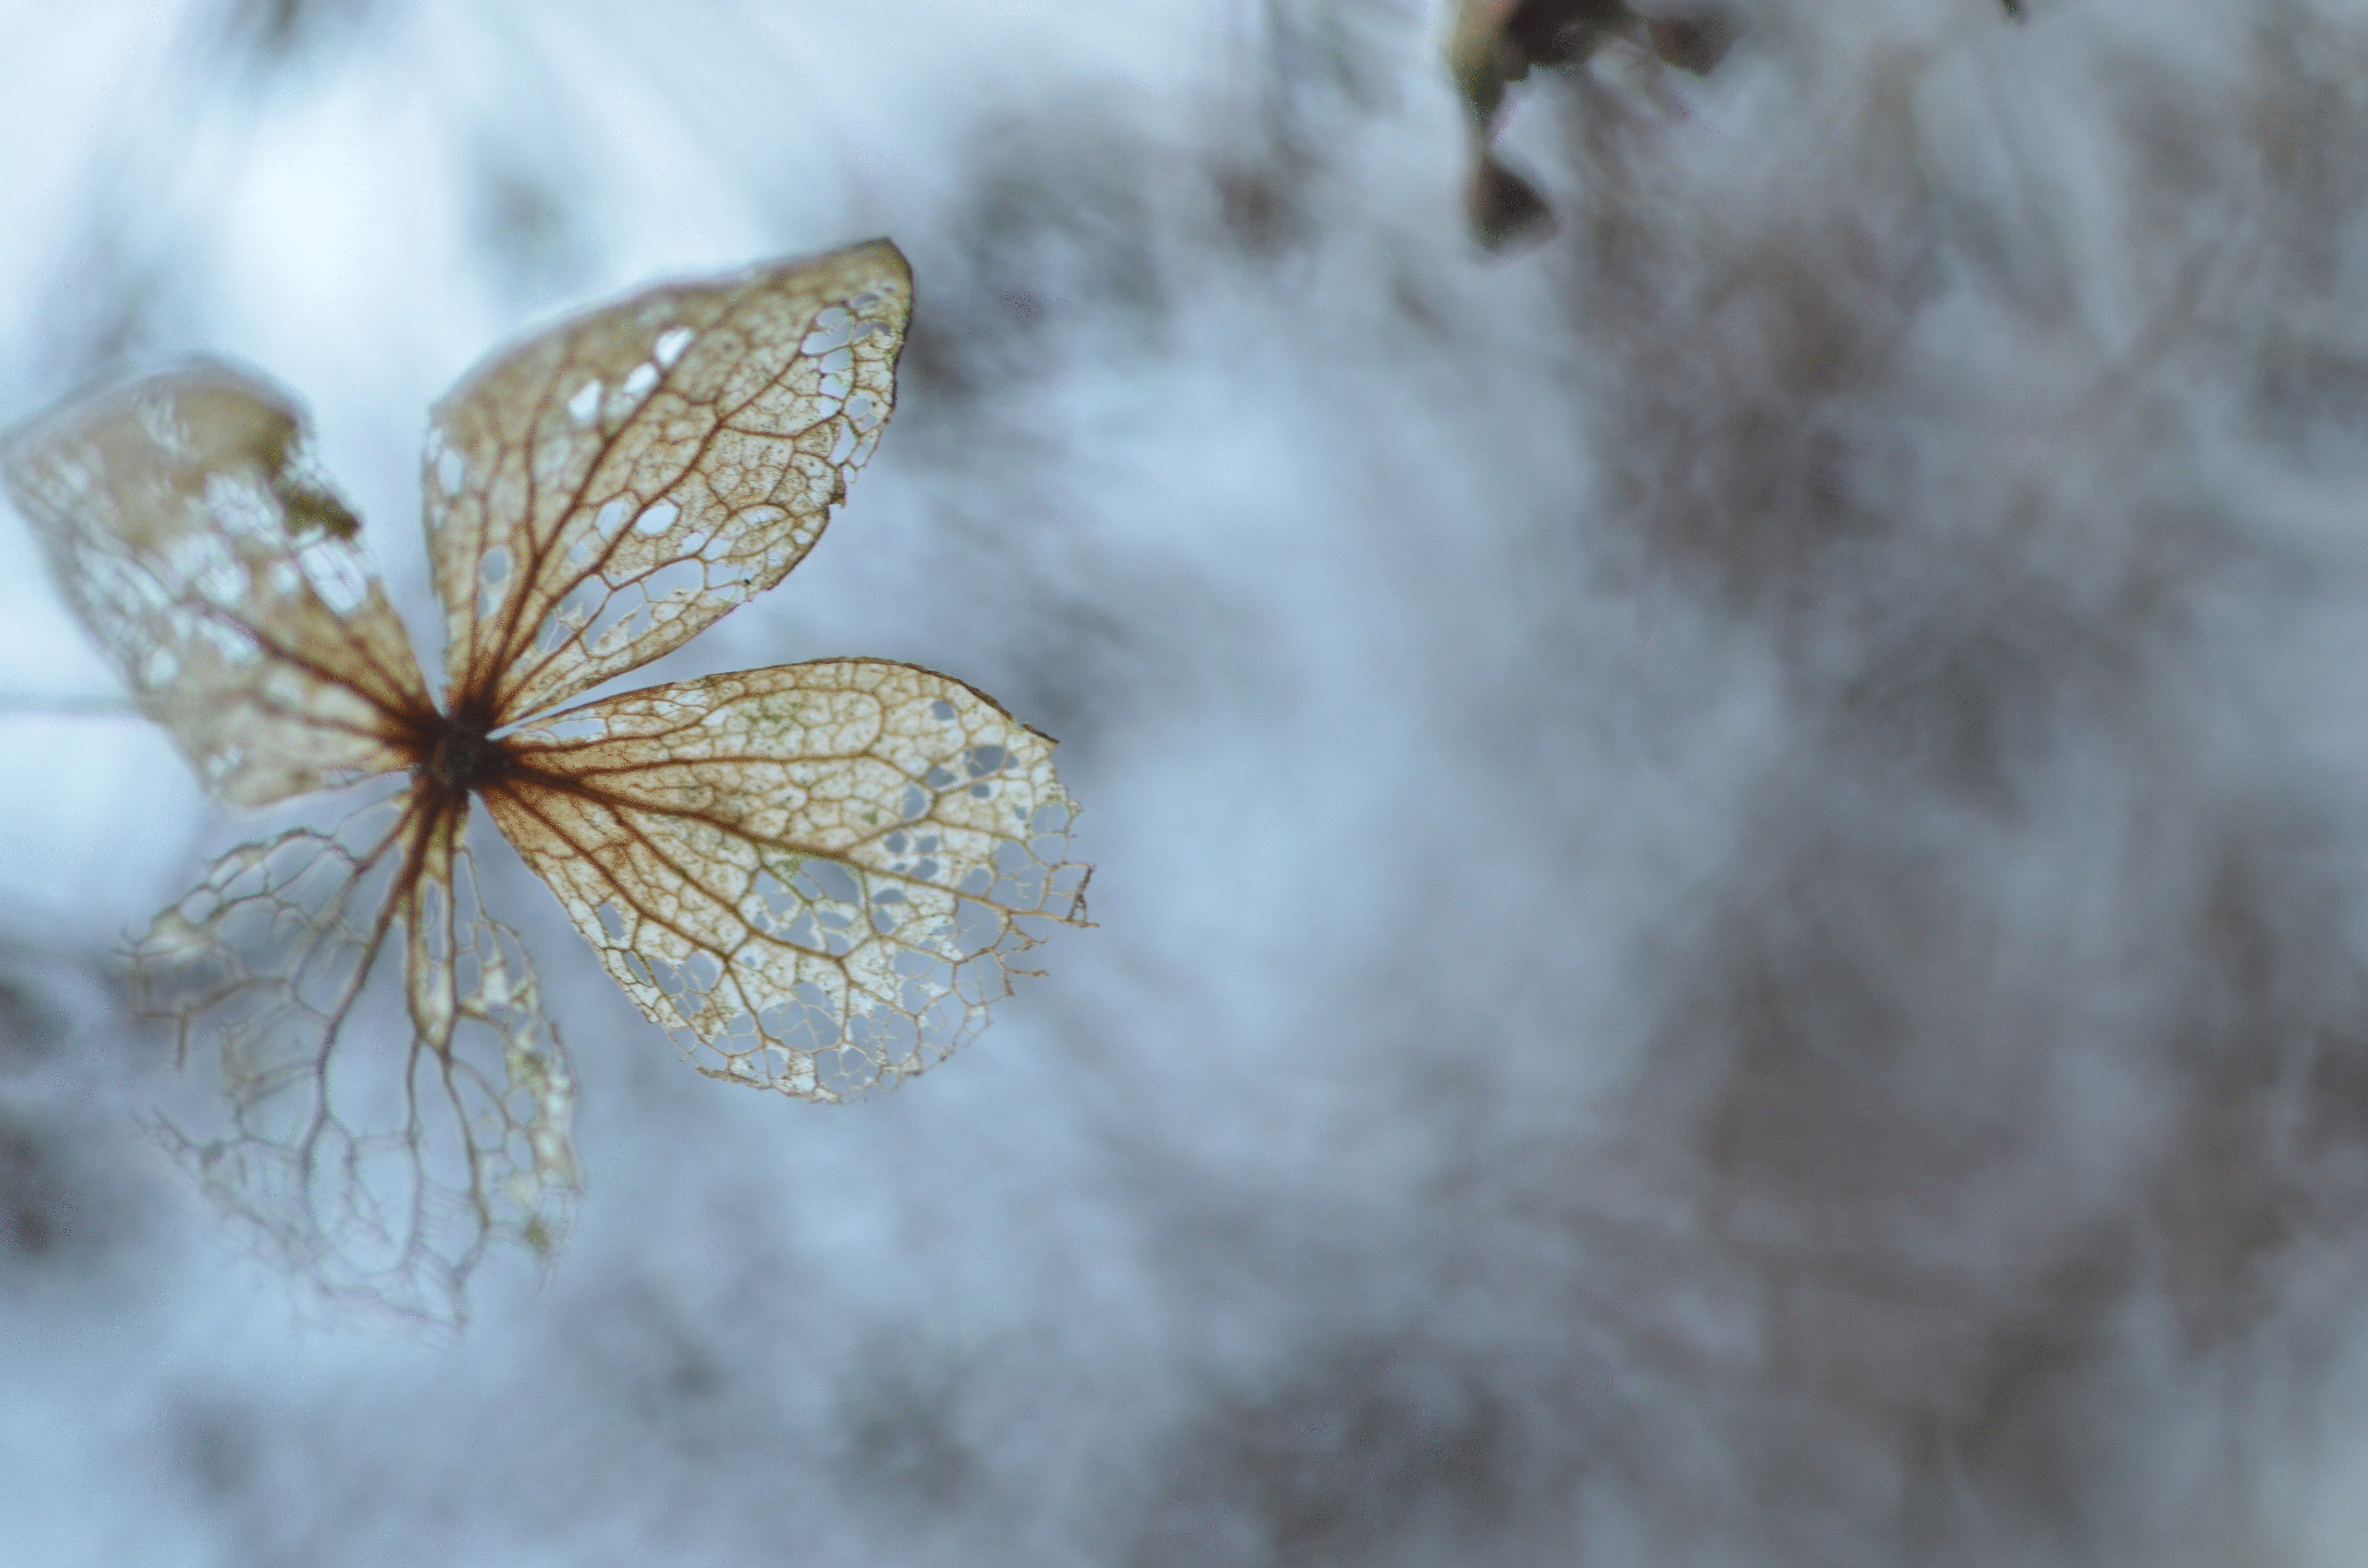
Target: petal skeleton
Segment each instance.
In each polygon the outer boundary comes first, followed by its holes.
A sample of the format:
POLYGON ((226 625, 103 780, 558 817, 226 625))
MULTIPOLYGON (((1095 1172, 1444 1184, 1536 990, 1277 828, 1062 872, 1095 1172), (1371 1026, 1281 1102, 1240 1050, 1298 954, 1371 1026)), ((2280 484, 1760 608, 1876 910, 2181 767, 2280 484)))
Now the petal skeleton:
POLYGON ((490 812, 646 1016, 679 1039, 704 1073, 831 1100, 923 1070, 977 1030, 989 1003, 1006 993, 1008 959, 1041 939, 1041 926, 1079 917, 1086 870, 1062 858, 1074 805, 1053 773, 1052 744, 957 680, 887 661, 845 660, 761 669, 639 691, 572 710, 509 742, 514 767, 484 795, 490 812))
POLYGON ((712 283, 659 288, 584 315, 498 357, 467 379, 434 413, 426 472, 431 556, 447 618, 453 710, 480 711, 493 726, 515 722, 676 648, 739 603, 779 582, 812 547, 893 409, 894 373, 912 296, 909 271, 894 245, 880 241, 813 262, 785 263, 712 283))
POLYGON ((303 425, 291 402, 263 381, 226 365, 202 364, 148 379, 63 413, 8 441, 0 464, 74 609, 122 669, 145 712, 166 727, 209 788, 233 804, 259 805, 323 788, 337 774, 384 771, 404 766, 401 737, 434 713, 423 675, 342 505, 311 472, 303 425))

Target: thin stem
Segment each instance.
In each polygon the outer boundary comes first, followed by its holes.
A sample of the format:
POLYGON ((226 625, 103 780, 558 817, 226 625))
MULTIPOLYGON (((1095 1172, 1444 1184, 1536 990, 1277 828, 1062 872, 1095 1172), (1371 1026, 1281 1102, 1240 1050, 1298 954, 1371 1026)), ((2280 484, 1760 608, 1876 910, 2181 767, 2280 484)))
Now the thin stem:
POLYGON ((141 717, 137 704, 130 697, 109 694, 95 694, 66 696, 46 696, 0 691, 0 714, 64 717, 141 717))

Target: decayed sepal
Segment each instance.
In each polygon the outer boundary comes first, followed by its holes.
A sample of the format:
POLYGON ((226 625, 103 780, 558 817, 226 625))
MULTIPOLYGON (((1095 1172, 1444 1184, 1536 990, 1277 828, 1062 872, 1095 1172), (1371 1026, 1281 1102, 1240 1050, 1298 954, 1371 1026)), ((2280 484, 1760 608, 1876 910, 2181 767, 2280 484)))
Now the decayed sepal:
POLYGON ((397 739, 429 707, 424 676, 357 536, 359 524, 313 466, 301 411, 284 393, 243 370, 208 362, 147 378, 69 407, 9 439, 0 456, 11 496, 32 523, 72 608, 120 669, 145 712, 167 728, 209 789, 234 804, 259 805, 404 763, 397 739))
POLYGON ((962 683, 916 666, 876 660, 835 660, 752 671, 659 687, 576 709, 513 739, 514 769, 485 796, 495 821, 554 892, 617 981, 710 1074, 831 1100, 924 1070, 973 1033, 1008 988, 1012 961, 1058 923, 1082 921, 1086 869, 1064 858, 1075 806, 1053 771, 1052 743, 962 683))
POLYGON ((451 704, 504 723, 528 716, 674 649, 738 604, 780 581, 817 540, 852 473, 867 460, 894 406, 894 374, 912 300, 909 268, 894 245, 882 240, 816 258, 778 263, 723 279, 659 287, 569 321, 503 353, 470 375, 433 413, 425 474, 430 553, 447 619, 451 704))
POLYGON ((515 1239, 548 1258, 568 1226, 576 1179, 569 1136, 574 1085, 564 1049, 541 1009, 537 979, 514 933, 483 914, 457 812, 438 812, 408 791, 349 821, 337 835, 299 828, 222 856, 193 892, 157 918, 132 955, 144 1007, 176 1026, 183 1051, 216 1076, 226 1116, 215 1126, 164 1121, 154 1129, 236 1232, 283 1269, 315 1283, 331 1301, 456 1326, 465 1313, 465 1283, 492 1244, 515 1239))

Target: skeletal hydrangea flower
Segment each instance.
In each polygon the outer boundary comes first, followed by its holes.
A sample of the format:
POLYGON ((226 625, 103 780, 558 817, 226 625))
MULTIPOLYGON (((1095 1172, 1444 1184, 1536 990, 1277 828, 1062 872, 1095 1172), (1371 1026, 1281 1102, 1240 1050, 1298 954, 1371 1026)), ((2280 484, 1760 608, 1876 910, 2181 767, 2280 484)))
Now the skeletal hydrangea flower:
POLYGON ((484 911, 465 835, 472 799, 548 884, 627 994, 711 1076, 835 1101, 922 1071, 978 1029, 1022 954, 1056 923, 1082 921, 1086 869, 1064 858, 1074 806, 1053 770, 1053 743, 961 681, 903 663, 846 658, 706 677, 564 708, 571 698, 666 653, 790 572, 814 544, 886 424, 912 291, 905 258, 885 241, 712 280, 656 288, 581 315, 492 358, 434 410, 425 464, 427 539, 447 628, 447 691, 437 703, 358 538, 358 522, 313 463, 302 412, 247 372, 211 362, 153 376, 58 412, 0 447, 0 468, 74 609, 215 794, 245 807, 393 775, 335 832, 299 827, 227 853, 136 945, 134 971, 154 1009, 218 1069, 226 1114, 218 1134, 162 1131, 220 1205, 281 1261, 339 1296, 457 1323, 467 1277, 492 1243, 513 1238, 548 1256, 575 1195, 571 1070, 517 934, 484 911), (373 1006, 403 1014, 407 1053, 360 1023, 373 1006))

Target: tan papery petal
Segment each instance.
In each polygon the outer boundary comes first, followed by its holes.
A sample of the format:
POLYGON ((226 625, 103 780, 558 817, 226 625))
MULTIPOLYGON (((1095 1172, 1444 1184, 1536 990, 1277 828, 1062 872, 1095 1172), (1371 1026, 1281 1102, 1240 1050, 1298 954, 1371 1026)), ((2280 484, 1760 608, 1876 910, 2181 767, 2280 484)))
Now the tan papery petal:
POLYGON ((450 708, 500 725, 531 714, 672 650, 748 597, 777 584, 812 547, 888 417, 912 290, 908 267, 894 245, 882 240, 817 258, 774 264, 721 280, 658 287, 541 333, 475 370, 434 412, 426 465, 429 548, 447 620, 450 708))
POLYGON ((1053 744, 963 684, 911 665, 841 659, 770 668, 650 688, 572 710, 512 740, 515 768, 484 794, 491 813, 645 1014, 675 1035, 703 1072, 814 1098, 837 1099, 927 1068, 977 1029, 990 1003, 1007 994, 1011 962, 1057 922, 1081 922, 1086 869, 1064 859, 1074 805, 1053 771, 1053 744))
POLYGON ((259 805, 405 763, 398 740, 432 711, 419 665, 358 540, 358 522, 313 468, 301 411, 278 389, 228 365, 202 364, 154 376, 68 407, 8 440, 0 460, 12 497, 32 523, 73 609, 120 670, 145 711, 168 729, 208 788, 235 804, 259 805))

